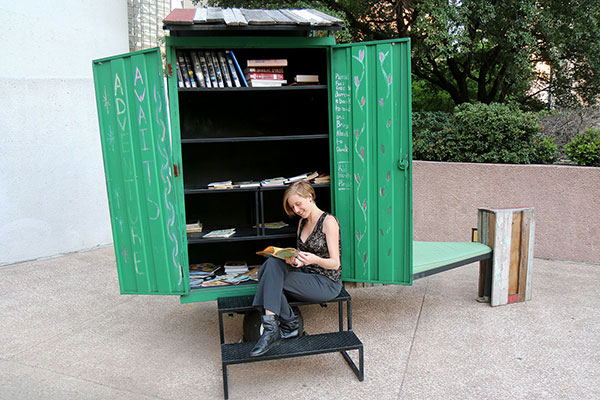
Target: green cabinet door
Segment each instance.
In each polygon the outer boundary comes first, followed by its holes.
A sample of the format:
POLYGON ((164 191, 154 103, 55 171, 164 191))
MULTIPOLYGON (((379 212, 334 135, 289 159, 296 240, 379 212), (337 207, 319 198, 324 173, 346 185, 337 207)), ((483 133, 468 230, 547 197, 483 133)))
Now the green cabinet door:
POLYGON ((186 294, 189 288, 187 270, 184 266, 185 227, 181 226, 176 191, 180 184, 181 176, 177 177, 168 124, 160 49, 156 48, 93 61, 95 91, 115 251, 121 294, 186 294))
POLYGON ((343 280, 350 281, 408 285, 412 283, 412 217, 411 140, 410 43, 408 39, 393 40, 333 46, 331 57, 331 106, 332 190, 334 211, 341 225, 343 280))

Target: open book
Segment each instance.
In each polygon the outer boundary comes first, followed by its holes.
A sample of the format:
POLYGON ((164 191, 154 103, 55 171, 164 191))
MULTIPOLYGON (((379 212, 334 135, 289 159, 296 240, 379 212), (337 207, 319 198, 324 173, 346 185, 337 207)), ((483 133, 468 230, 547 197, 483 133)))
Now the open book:
POLYGON ((285 260, 289 258, 297 256, 297 250, 293 248, 281 248, 273 246, 269 246, 263 250, 255 253, 266 257, 273 256, 285 260))

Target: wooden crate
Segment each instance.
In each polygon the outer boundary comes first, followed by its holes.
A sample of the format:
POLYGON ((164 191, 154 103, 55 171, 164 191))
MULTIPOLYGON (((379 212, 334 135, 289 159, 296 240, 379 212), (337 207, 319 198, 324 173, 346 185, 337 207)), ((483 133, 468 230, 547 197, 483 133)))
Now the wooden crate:
POLYGON ((484 301, 489 301, 491 306, 495 306, 524 301, 531 299, 531 282, 534 239, 534 208, 488 209, 480 208, 478 212, 478 241, 489 246, 493 249, 493 259, 480 261, 479 297, 484 301))

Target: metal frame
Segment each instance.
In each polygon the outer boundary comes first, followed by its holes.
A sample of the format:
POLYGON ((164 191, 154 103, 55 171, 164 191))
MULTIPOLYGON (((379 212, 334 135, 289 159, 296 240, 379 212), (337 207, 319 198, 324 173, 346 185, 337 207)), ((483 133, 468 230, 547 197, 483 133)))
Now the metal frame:
POLYGON ((457 268, 458 267, 470 264, 479 261, 485 260, 492 259, 493 255, 493 251, 485 254, 473 257, 467 259, 444 265, 439 267, 413 274, 413 281, 417 279, 422 278, 442 272, 457 268))

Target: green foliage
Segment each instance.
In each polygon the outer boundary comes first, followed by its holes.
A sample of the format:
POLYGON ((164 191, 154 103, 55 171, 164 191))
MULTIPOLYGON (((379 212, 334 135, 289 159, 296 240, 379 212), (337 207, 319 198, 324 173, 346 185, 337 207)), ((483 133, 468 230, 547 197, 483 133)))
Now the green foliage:
POLYGON ((574 137, 572 141, 565 146, 565 152, 571 160, 579 165, 590 166, 600 166, 600 130, 588 129, 587 131, 574 137))
POLYGON ((412 81, 412 109, 419 112, 434 111, 438 111, 451 112, 454 107, 454 103, 448 93, 433 85, 424 80, 417 79, 412 81))
POLYGON ((521 164, 540 163, 552 163, 558 160, 558 148, 551 138, 538 134, 540 129, 535 115, 523 112, 514 105, 494 103, 489 105, 480 103, 475 104, 465 103, 455 108, 453 114, 437 112, 413 113, 413 158, 422 160, 468 162, 509 163, 521 164))

